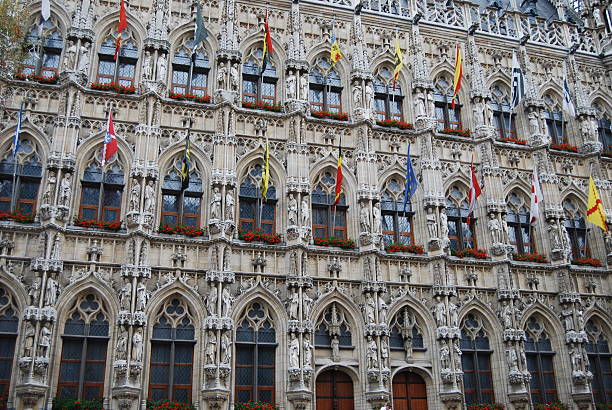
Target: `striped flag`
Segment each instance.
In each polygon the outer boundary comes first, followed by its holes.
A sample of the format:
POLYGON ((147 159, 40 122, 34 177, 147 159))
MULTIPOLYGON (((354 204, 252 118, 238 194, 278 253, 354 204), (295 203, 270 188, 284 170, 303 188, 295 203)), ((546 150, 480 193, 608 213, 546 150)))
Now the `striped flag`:
POLYGON ((269 167, 269 142, 266 137, 266 143, 264 149, 264 161, 262 174, 261 189, 262 199, 264 202, 267 198, 267 192, 268 192, 270 172, 269 167))
POLYGON ((183 191, 188 188, 190 181, 190 173, 189 173, 191 165, 190 156, 191 152, 190 151, 190 136, 188 131, 186 138, 186 144, 185 149, 182 160, 181 169, 181 186, 183 191))
POLYGON ((461 87, 462 73, 462 58, 461 49, 457 43, 456 50, 455 67, 453 83, 453 94, 451 108, 454 109, 455 107, 455 100, 458 93, 461 87))
POLYGON ((606 232, 608 232, 608 230, 604 208, 597 189, 592 176, 590 176, 589 185, 588 201, 587 206, 586 219, 590 222, 599 227, 606 232))
POLYGON ((105 167, 104 166, 112 156, 116 154, 118 149, 118 145, 116 135, 112 118, 112 110, 109 110, 109 114, 107 126, 107 131, 104 138, 103 147, 103 151, 101 167, 105 167))
POLYGON ((474 169, 473 160, 473 156, 470 167, 471 173, 470 185, 469 198, 469 207, 466 222, 469 226, 471 222, 471 218, 477 205, 477 200, 481 193, 481 188, 477 180, 476 175, 474 169))
POLYGON ((512 74, 511 97, 511 108, 514 109, 520 102, 524 96, 524 77, 515 52, 513 50, 512 67, 512 74))
POLYGON ((530 217, 530 223, 532 224, 536 222, 539 216, 539 204, 543 202, 544 198, 541 189, 538 176, 537 169, 534 169, 532 176, 531 194, 530 217))
POLYGON ((339 149, 337 165, 337 170, 336 181, 335 194, 334 207, 339 203, 341 195, 343 191, 343 179, 342 162, 343 158, 342 157, 341 146, 339 143, 339 149))
POLYGON ((269 59, 269 55, 273 52, 273 45, 270 31, 268 23, 268 14, 266 10, 266 14, 264 18, 264 27, 265 31, 263 45, 262 63, 261 67, 260 76, 264 73, 269 59))
POLYGON ((399 76, 399 74, 403 67, 403 56, 402 52, 400 48, 398 39, 396 37, 395 48, 395 56, 393 80, 393 90, 395 90, 397 80, 399 76))
POLYGON ((414 170, 412 164, 410 154, 410 142, 408 148, 406 168, 406 178, 405 193, 403 207, 403 212, 405 212, 407 203, 417 190, 418 184, 414 170))
POLYGON ((118 23, 118 32, 116 40, 115 47, 114 60, 116 60, 121 47, 122 32, 128 27, 127 21, 125 4, 125 0, 120 0, 119 22, 118 23))
POLYGON ((563 111, 568 113, 569 114, 573 117, 577 116, 576 115, 575 108, 571 95, 567 78, 564 78, 563 85, 563 93, 564 91, 563 100, 563 111))
POLYGON ((17 122, 16 129, 13 139, 13 160, 14 160, 19 149, 20 143, 20 135, 22 124, 23 102, 20 105, 17 122))

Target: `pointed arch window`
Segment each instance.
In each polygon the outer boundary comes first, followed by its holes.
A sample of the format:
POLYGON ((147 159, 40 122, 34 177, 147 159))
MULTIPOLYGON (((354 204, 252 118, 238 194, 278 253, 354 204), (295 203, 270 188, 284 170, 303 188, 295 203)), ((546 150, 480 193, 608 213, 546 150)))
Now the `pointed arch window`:
POLYGON ((467 404, 489 403, 495 403, 491 365, 491 358, 492 352, 487 333, 482 324, 482 320, 474 314, 468 314, 462 325, 461 332, 460 348, 462 352, 461 359, 463 371, 464 390, 465 398, 467 404))
POLYGON ((276 87, 278 80, 277 70, 269 57, 263 74, 261 74, 261 67, 263 55, 263 50, 260 48, 251 49, 250 55, 246 58, 246 62, 243 66, 243 101, 252 103, 263 102, 271 104, 276 104, 276 87))
POLYGON ((207 95, 207 84, 210 67, 209 58, 205 49, 200 45, 196 50, 195 56, 192 56, 193 46, 193 38, 185 41, 177 50, 173 58, 172 63, 173 72, 172 77, 172 92, 179 94, 191 94, 201 96, 207 95))
POLYGON ((553 360, 555 353, 552 349, 551 341, 547 332, 543 324, 534 317, 530 317, 525 329, 526 335, 525 350, 528 370, 531 374, 531 394, 533 403, 547 403, 557 401, 557 391, 553 364, 553 360))
POLYGON ((314 185, 311 198, 312 204, 312 218, 314 237, 319 238, 335 237, 345 239, 347 238, 347 209, 345 194, 341 193, 339 202, 334 208, 335 196, 336 177, 331 172, 327 171, 320 174, 314 185))
POLYGON ((62 353, 60 365, 60 373, 57 390, 57 397, 87 400, 101 400, 104 395, 104 380, 106 372, 107 347, 109 339, 109 325, 108 314, 99 298, 93 294, 87 294, 78 298, 66 320, 62 337, 62 353))
POLYGON ((589 320, 585 327, 588 337, 588 342, 586 346, 590 369, 593 374, 592 389, 593 395, 596 403, 612 403, 612 367, 611 369, 612 353, 608 340, 602 329, 602 327, 596 320, 589 320))
POLYGON ((525 197, 515 192, 511 192, 506 199, 507 210, 506 219, 510 244, 513 246, 515 253, 524 254, 532 253, 536 250, 531 238, 530 232, 530 212, 525 197))
POLYGON ((380 69, 375 78, 374 86, 375 98, 375 111, 378 121, 390 120, 403 121, 402 109, 403 95, 399 82, 394 85, 393 78, 393 72, 386 67, 380 69))
POLYGON ((554 144, 560 144, 569 143, 566 135, 567 129, 567 121, 565 121, 558 98, 547 93, 544 97, 545 108, 544 113, 544 117, 548 134, 554 144))
POLYGON ((508 89, 499 85, 495 85, 491 92, 492 98, 490 102, 493 113, 493 121, 499 138, 516 138, 516 117, 510 106, 510 98, 508 89))
POLYGON ((17 336, 19 320, 12 296, 5 288, 0 287, 0 397, 7 397, 9 392, 17 336))
POLYGON ((311 68, 309 75, 309 101, 313 111, 325 111, 337 113, 342 112, 341 94, 342 92, 342 82, 335 68, 331 68, 329 61, 325 58, 319 57, 311 68))
POLYGON ((2 161, 0 161, 0 212, 8 212, 15 211, 25 214, 33 214, 36 210, 38 194, 42 176, 42 167, 40 156, 37 151, 37 147, 31 139, 21 139, 19 149, 15 158, 13 160, 12 150, 6 152, 2 161))
POLYGON ((182 299, 174 298, 165 303, 158 313, 151 337, 151 349, 149 391, 149 400, 170 400, 184 402, 191 402, 192 398, 193 356, 194 358, 195 332, 191 312, 182 299))
POLYGON ((573 198, 569 198, 562 202, 565 215, 564 225, 569 237, 572 250, 572 256, 574 259, 587 257, 591 254, 586 241, 587 230, 585 220, 583 216, 585 213, 582 211, 573 198))
POLYGON ((239 199, 239 208, 240 216, 239 224, 241 230, 251 230, 259 228, 267 233, 272 234, 276 233, 275 219, 276 203, 277 202, 276 189, 273 179, 269 178, 269 184, 266 199, 262 198, 261 184, 263 169, 261 164, 252 164, 248 169, 240 186, 239 199))
POLYGON ((470 217, 470 224, 467 223, 467 216, 469 213, 469 205, 467 199, 468 191, 456 185, 451 187, 447 200, 447 205, 446 209, 448 224, 448 235, 450 242, 450 249, 456 251, 468 248, 473 249, 477 249, 477 244, 474 229, 475 217, 470 217))
POLYGON ((352 333, 350 325, 346 317, 345 311, 334 302, 320 317, 315 326, 315 347, 324 348, 331 348, 332 341, 337 340, 338 348, 352 348, 352 333))
POLYGON ((390 327, 389 346, 391 350, 407 350, 407 356, 411 355, 411 351, 426 351, 424 345, 423 332, 419 324, 413 311, 410 308, 406 307, 396 314, 391 323, 390 327))
POLYGON ((251 401, 270 402, 275 402, 275 370, 277 342, 273 319, 267 306, 255 301, 246 311, 239 323, 236 333, 236 359, 235 396, 237 404, 251 401))
POLYGON ((79 214, 81 218, 88 220, 111 222, 119 222, 121 214, 121 208, 122 194, 124 187, 124 171, 116 153, 105 166, 103 171, 101 165, 102 149, 100 148, 93 156, 86 168, 83 174, 81 182, 82 186, 81 199, 79 214))
POLYGON ((180 170, 182 166, 182 157, 176 159, 164 179, 162 187, 162 224, 175 225, 180 224, 196 228, 201 227, 201 203, 203 195, 203 189, 202 180, 195 161, 191 161, 191 166, 189 180, 189 185, 183 190, 180 170))
POLYGON ((434 95, 435 115, 438 122, 438 130, 449 129, 462 129, 460 111, 461 113, 461 104, 458 95, 455 99, 455 109, 452 108, 452 98, 453 94, 452 83, 446 75, 442 75, 437 78, 435 84, 434 95))
POLYGON ((600 140, 603 145, 603 151, 608 155, 612 155, 612 122, 609 115, 605 111, 601 106, 597 104, 593 104, 593 107, 598 111, 597 127, 598 135, 600 140))
POLYGON ((64 44, 65 43, 55 17, 52 17, 48 20, 43 22, 40 16, 39 21, 31 28, 26 37, 26 47, 27 53, 22 70, 22 74, 27 75, 41 75, 47 77, 52 77, 58 74, 58 70, 60 66, 60 58, 64 44))
POLYGON ((99 54, 99 61, 97 79, 98 83, 109 83, 114 82, 127 87, 134 86, 136 66, 138 59, 139 51, 131 29, 129 27, 123 30, 121 48, 117 56, 116 62, 114 59, 116 36, 115 30, 113 28, 100 47, 99 54))
POLYGON ((404 212, 404 188, 395 177, 388 180, 382 193, 381 206, 383 239, 386 245, 390 245, 394 243, 414 244, 414 235, 412 225, 412 218, 414 214, 410 201, 407 202, 406 207, 404 212))

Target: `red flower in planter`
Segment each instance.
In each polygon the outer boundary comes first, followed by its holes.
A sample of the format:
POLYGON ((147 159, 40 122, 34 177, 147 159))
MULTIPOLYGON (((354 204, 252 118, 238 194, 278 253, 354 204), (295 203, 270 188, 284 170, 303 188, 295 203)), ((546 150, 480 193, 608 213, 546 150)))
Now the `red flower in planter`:
POLYGON ((470 258, 481 259, 487 259, 488 257, 487 251, 483 250, 474 249, 466 248, 467 249, 457 250, 458 251, 453 250, 451 251, 451 255, 461 258, 470 257, 470 258))
POLYGON ((355 249, 355 243, 353 240, 347 239, 332 238, 327 237, 327 238, 314 238, 314 244, 318 246, 333 247, 339 247, 345 249, 355 249))
POLYGON ((409 130, 413 129, 413 124, 396 120, 379 120, 378 122, 377 120, 377 125, 390 128, 393 127, 401 129, 409 130))
POLYGON ((16 222, 23 223, 30 223, 34 222, 35 213, 27 214, 19 210, 15 210, 17 211, 12 211, 0 213, 0 220, 12 220, 16 222))
POLYGON ((244 101, 242 105, 243 107, 249 109, 255 109, 268 111, 275 112, 282 112, 283 108, 281 104, 273 104, 266 101, 254 102, 248 101, 244 101))
POLYGON ((177 224, 172 225, 166 224, 160 224, 159 228, 159 232, 162 233, 172 235, 177 234, 184 235, 192 237, 196 237, 204 235, 205 231, 202 229, 198 229, 187 225, 177 224))
POLYGON ((257 228, 253 230, 239 230, 239 239, 248 242, 264 242, 270 244, 277 244, 281 242, 281 235, 277 234, 269 234, 264 231, 260 228, 257 228))
POLYGON ((424 254, 425 252, 424 248, 420 246, 416 245, 398 243, 394 243, 384 248, 388 253, 403 252, 418 254, 424 254))
POLYGON ((571 263, 575 265, 590 266, 597 267, 601 267, 602 265, 600 260, 595 258, 575 258, 577 259, 572 259, 571 263))
POLYGON ((444 134, 455 135, 463 137, 471 137, 471 132, 470 130, 466 130, 449 128, 445 128, 440 132, 444 134))
POLYGON ((522 139, 520 139, 513 137, 504 137, 500 139, 501 142, 508 143, 513 143, 519 145, 526 145, 527 143, 527 141, 522 139))
POLYGON ((341 121, 348 121, 348 114, 343 112, 339 112, 339 113, 322 110, 319 111, 313 110, 310 115, 316 118, 322 118, 333 119, 341 121))
POLYGON ((122 225, 122 221, 114 222, 109 222, 93 220, 89 220, 82 218, 75 218, 74 223, 77 226, 87 228, 95 228, 112 231, 119 231, 122 225))
POLYGON ((544 255, 538 254, 537 252, 533 252, 533 253, 522 254, 516 253, 513 254, 513 259, 517 261, 522 261, 540 263, 548 263, 548 258, 544 255))
POLYGON ((178 101, 185 100, 191 101, 199 103, 210 103, 212 100, 211 96, 207 95, 184 94, 180 93, 176 93, 170 92, 169 95, 169 99, 173 99, 178 101))
POLYGON ((578 153, 579 151, 578 147, 566 143, 560 144, 554 144, 554 143, 550 145, 551 149, 559 150, 563 151, 570 152, 578 153))
POLYGON ((101 91, 109 91, 114 92, 120 94, 135 94, 135 86, 125 86, 115 82, 110 82, 108 83, 92 83, 90 87, 93 89, 101 91))

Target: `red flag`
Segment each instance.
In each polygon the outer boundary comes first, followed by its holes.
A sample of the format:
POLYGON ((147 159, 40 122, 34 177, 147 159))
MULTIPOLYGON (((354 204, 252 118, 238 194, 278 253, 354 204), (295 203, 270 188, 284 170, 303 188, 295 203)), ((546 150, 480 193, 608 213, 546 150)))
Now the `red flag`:
POLYGON ((116 60, 121 47, 121 43, 122 31, 127 28, 128 24, 127 23, 125 4, 124 0, 120 0, 119 22, 118 23, 118 33, 115 45, 115 50, 114 59, 116 60))
POLYGON ((118 147, 114 126, 112 119, 112 111, 109 111, 109 115, 107 127, 107 131, 104 138, 103 150, 102 161, 102 168, 111 157, 117 153, 118 147))
POLYGON ((469 210, 466 221, 469 226, 470 224, 470 219, 473 213, 476 208, 476 203, 478 198, 481 194, 481 188, 477 180, 476 175, 474 169, 473 160, 472 156, 472 161, 470 166, 471 172, 471 176, 469 198, 469 210))
POLYGON ((339 151, 337 165, 336 185, 335 192, 335 200, 333 205, 335 206, 339 203, 342 192, 343 191, 342 186, 343 181, 342 164, 342 157, 341 148, 339 145, 339 151))

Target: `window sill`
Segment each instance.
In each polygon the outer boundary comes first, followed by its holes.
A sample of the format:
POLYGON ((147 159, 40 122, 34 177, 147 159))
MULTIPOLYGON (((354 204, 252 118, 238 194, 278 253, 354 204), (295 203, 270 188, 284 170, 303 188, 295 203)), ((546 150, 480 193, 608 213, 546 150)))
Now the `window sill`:
POLYGON ((23 74, 17 74, 15 77, 16 80, 21 81, 29 81, 36 82, 42 84, 54 85, 58 83, 60 77, 56 74, 53 76, 49 77, 36 74, 27 75, 23 74))
POLYGON ((573 153, 579 153, 579 151, 578 147, 566 143, 562 144, 556 144, 552 143, 549 147, 553 150, 568 152, 573 153))
POLYGON ((199 96, 201 95, 174 93, 170 92, 168 97, 172 100, 177 101, 184 101, 197 103, 204 104, 211 104, 212 100, 211 96, 207 95, 199 96))
POLYGON ((28 214, 23 214, 16 212, 8 212, 4 213, 0 213, 0 221, 11 221, 24 224, 30 224, 35 222, 35 214, 32 215, 28 214))
POLYGON ((454 136, 466 138, 471 138, 471 130, 455 129, 446 128, 444 129, 436 131, 440 134, 454 136))
POLYGON ((193 228, 189 226, 181 225, 165 225, 163 224, 159 226, 158 233, 162 234, 171 235, 180 235, 194 238, 195 237, 199 237, 204 235, 205 231, 202 229, 193 228))
POLYGON ((283 112, 283 106, 280 104, 259 103, 247 102, 243 102, 242 104, 242 108, 253 110, 260 110, 279 113, 283 112))
POLYGON ((100 91, 113 92, 117 94, 130 95, 135 94, 136 90, 134 86, 123 86, 113 82, 108 83, 91 83, 90 88, 93 90, 100 91))
POLYGON ((334 113, 326 111, 311 111, 311 117, 319 119, 326 119, 339 121, 348 122, 349 121, 349 117, 347 113, 342 112, 338 113, 334 113))
POLYGON ((377 122, 376 120, 376 125, 381 126, 379 127, 387 128, 403 130, 413 130, 414 128, 413 124, 405 122, 394 120, 378 120, 377 122))
POLYGON ((506 144, 511 144, 525 146, 527 145, 527 141, 525 140, 520 139, 516 138, 501 138, 497 139, 497 143, 498 142, 506 144))

